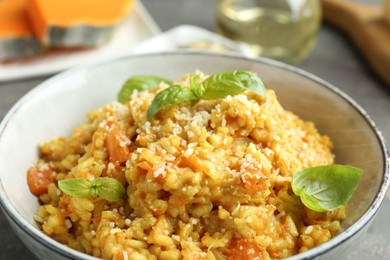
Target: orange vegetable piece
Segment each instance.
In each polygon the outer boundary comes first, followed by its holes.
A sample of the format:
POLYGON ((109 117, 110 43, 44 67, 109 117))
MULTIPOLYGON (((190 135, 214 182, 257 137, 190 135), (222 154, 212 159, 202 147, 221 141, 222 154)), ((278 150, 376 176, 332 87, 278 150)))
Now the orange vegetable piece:
POLYGON ((37 38, 35 38, 32 27, 30 24, 27 10, 28 0, 0 0, 0 61, 13 59, 37 54, 43 51, 44 47, 38 42, 37 38))
POLYGON ((33 33, 32 28, 29 23, 29 20, 27 10, 27 6, 28 0, 0 0, 0 38, 5 38, 5 37, 9 38, 22 37, 33 37, 33 33))
POLYGON ((187 167, 191 169, 195 172, 197 172, 201 171, 202 168, 196 156, 192 154, 188 157, 181 156, 179 166, 182 167, 187 167))
POLYGON ((235 239, 231 244, 226 254, 229 260, 247 260, 260 259, 258 260, 264 259, 263 255, 263 251, 261 247, 252 239, 235 239))
POLYGON ((129 144, 130 142, 123 131, 115 129, 111 131, 107 134, 106 141, 106 146, 108 153, 110 161, 114 163, 121 163, 126 162, 130 153, 129 148, 129 144))
POLYGON ((241 184, 249 194, 254 194, 258 192, 268 188, 270 185, 270 181, 266 178, 257 178, 256 176, 248 175, 244 176, 243 174, 241 184))
POLYGON ((144 161, 139 163, 138 162, 137 167, 141 167, 140 168, 148 171, 152 169, 153 167, 153 166, 150 162, 146 161, 144 161))
POLYGON ((39 196, 45 193, 47 193, 49 184, 54 183, 55 179, 52 175, 52 171, 50 168, 43 170, 39 170, 38 167, 34 166, 29 169, 27 173, 27 182, 30 190, 32 194, 36 195, 34 196, 39 196))
MULTIPOLYGON (((122 21, 134 3, 134 0, 67 0, 63 1, 43 0, 30 0, 29 11, 30 16, 36 36, 46 45, 50 45, 54 42, 56 46, 79 47, 77 46, 69 46, 66 42, 70 41, 58 42, 51 30, 54 29, 65 30, 82 25, 83 26, 91 27, 89 31, 90 33, 94 33, 100 29, 106 29, 115 25, 122 21)), ((82 44, 78 46, 83 46, 82 44)))

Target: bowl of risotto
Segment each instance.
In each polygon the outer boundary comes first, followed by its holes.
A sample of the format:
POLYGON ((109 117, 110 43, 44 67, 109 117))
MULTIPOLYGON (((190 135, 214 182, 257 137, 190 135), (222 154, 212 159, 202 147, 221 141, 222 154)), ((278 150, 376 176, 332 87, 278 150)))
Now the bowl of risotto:
POLYGON ((349 97, 327 82, 293 67, 265 59, 251 59, 233 55, 192 52, 174 52, 131 56, 64 72, 46 81, 25 95, 9 112, 0 124, 0 187, 1 205, 13 229, 29 249, 40 259, 313 259, 327 259, 349 253, 348 249, 367 229, 383 201, 389 181, 389 154, 381 134, 365 111, 349 97))

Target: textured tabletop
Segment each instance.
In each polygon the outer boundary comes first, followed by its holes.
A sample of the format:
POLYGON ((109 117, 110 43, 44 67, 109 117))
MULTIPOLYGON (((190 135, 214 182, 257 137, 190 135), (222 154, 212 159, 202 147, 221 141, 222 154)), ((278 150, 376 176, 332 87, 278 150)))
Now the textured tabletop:
MULTIPOLYGON (((387 86, 376 77, 350 41, 340 32, 326 25, 322 25, 316 46, 310 56, 300 67, 322 78, 336 86, 356 100, 369 114, 382 132, 388 143, 390 139, 390 86, 387 86)), ((196 1, 190 0, 142 0, 143 4, 160 27, 164 31, 181 24, 193 24, 210 30, 214 30, 214 12, 215 0, 200 0, 196 1)), ((361 242, 352 246, 346 259, 390 259, 390 223, 388 219, 390 212, 390 198, 386 197, 381 209, 370 227, 361 242)), ((0 259, 35 259, 33 255, 27 250, 11 229, 2 212, 0 210, 0 259)), ((0 83, 0 121, 7 112, 16 101, 31 89, 48 77, 5 83, 0 83)), ((380 2, 374 0, 370 1, 365 0, 374 4, 380 2)))

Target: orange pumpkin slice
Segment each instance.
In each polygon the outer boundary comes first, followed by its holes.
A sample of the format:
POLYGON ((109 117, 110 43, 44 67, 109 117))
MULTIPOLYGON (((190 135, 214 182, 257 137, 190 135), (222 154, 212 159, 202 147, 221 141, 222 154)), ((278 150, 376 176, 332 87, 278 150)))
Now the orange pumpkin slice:
POLYGON ((68 0, 64 1, 42 0, 30 0, 29 13, 35 34, 44 45, 59 47, 91 47, 103 44, 110 39, 116 27, 126 16, 134 3, 134 0, 68 0))
POLYGON ((27 11, 27 5, 29 0, 0 0, 0 60, 4 60, 11 59, 33 55, 41 52, 44 48, 35 37, 31 25, 30 27, 27 11))

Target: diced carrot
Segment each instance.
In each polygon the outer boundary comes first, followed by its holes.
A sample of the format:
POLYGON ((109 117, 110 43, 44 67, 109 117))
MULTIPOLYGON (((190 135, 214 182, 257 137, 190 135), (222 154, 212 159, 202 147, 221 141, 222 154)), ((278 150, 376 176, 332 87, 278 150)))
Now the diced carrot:
POLYGON ((188 158, 183 156, 183 158, 182 162, 190 168, 195 172, 198 172, 202 170, 202 166, 201 168, 198 158, 195 155, 191 154, 188 158))
POLYGON ((241 186, 250 194, 254 194, 268 188, 270 185, 270 180, 269 182, 268 178, 258 178, 258 176, 254 176, 249 174, 247 175, 242 175, 241 178, 241 186))
POLYGON ((263 252, 262 248, 252 239, 235 239, 231 244, 228 249, 226 254, 229 260, 243 260, 264 259, 263 252))
POLYGON ((137 167, 141 167, 140 168, 148 171, 152 169, 153 167, 153 166, 150 162, 146 161, 144 161, 139 163, 138 162, 137 167))
POLYGON ((202 169, 200 164, 196 156, 192 154, 188 158, 184 156, 181 156, 180 159, 179 166, 182 167, 187 167, 191 169, 195 172, 199 172, 202 169))
POLYGON ((162 174, 159 175, 155 178, 155 182, 161 185, 165 185, 164 184, 166 181, 166 177, 162 174))
POLYGON ((262 169, 256 168, 251 167, 253 166, 249 166, 245 168, 245 173, 241 175, 241 181, 240 185, 250 194, 254 194, 270 187, 270 180, 269 182, 270 173, 269 171, 263 168, 262 169))
POLYGON ((30 190, 32 194, 36 196, 40 196, 48 191, 48 185, 52 183, 54 183, 54 178, 52 175, 52 170, 49 168, 43 170, 39 170, 38 167, 34 166, 28 170, 27 175, 27 182, 30 190))
POLYGON ((125 131, 115 129, 111 131, 107 134, 106 141, 106 146, 110 160, 111 162, 115 163, 119 162, 120 163, 126 162, 128 158, 130 152, 129 149, 129 145, 130 141, 126 136, 124 132, 125 131))

